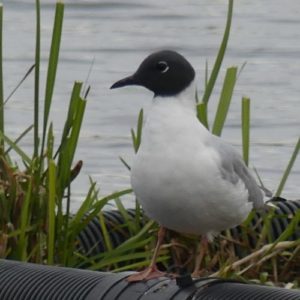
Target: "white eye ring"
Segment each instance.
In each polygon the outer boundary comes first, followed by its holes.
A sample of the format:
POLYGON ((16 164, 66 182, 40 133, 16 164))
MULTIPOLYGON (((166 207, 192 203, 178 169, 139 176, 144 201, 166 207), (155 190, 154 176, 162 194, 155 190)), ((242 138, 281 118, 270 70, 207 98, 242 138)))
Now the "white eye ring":
POLYGON ((157 66, 158 70, 162 73, 166 73, 169 69, 169 67, 167 63, 168 62, 163 61, 159 61, 157 64, 157 66))

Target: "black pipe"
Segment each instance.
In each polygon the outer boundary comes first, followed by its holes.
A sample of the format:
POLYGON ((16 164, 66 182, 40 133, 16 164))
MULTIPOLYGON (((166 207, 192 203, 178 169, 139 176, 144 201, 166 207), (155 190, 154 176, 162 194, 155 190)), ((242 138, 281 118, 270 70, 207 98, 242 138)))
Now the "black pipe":
MULTIPOLYGON (((90 256, 94 256, 105 251, 104 240, 101 226, 98 217, 94 217, 88 224, 81 232, 78 237, 79 243, 79 250, 85 255, 90 256)), ((128 228, 122 228, 122 230, 117 231, 116 229, 126 222, 119 210, 110 210, 108 211, 103 211, 104 222, 111 240, 112 246, 116 247, 121 244, 125 241, 130 237, 130 233, 128 228)), ((131 209, 128 209, 127 212, 129 216, 133 219, 135 218, 135 210, 131 209)))
POLYGON ((135 283, 128 283, 125 278, 133 272, 111 273, 99 272, 34 264, 5 260, 0 260, 0 300, 123 300, 157 300, 161 299, 186 300, 261 300, 274 300, 300 300, 300 290, 289 290, 281 288, 271 287, 224 280, 215 278, 204 278, 196 280, 189 278, 182 278, 172 279, 164 277, 143 282, 135 283))
MULTIPOLYGON (((272 241, 276 240, 290 223, 292 218, 300 208, 300 200, 286 200, 282 198, 273 198, 270 202, 276 205, 275 214, 271 221, 270 232, 270 236, 272 241)), ((87 256, 94 256, 105 251, 102 231, 99 220, 96 216, 78 236, 80 252, 87 256)), ((114 230, 126 222, 120 212, 116 210, 112 210, 110 211, 104 211, 104 217, 105 223, 109 234, 111 238, 112 245, 116 247, 125 241, 130 237, 130 233, 128 229, 123 227, 121 232, 114 230)), ((256 229, 247 236, 250 246, 255 247, 257 237, 260 233, 263 227, 262 213, 257 211, 251 222, 252 227, 256 229)), ((242 229, 240 225, 230 230, 232 237, 237 240, 241 240, 243 238, 241 235, 242 229)), ((240 247, 239 245, 235 245, 236 256, 241 257, 245 256, 245 249, 240 247)), ((300 238, 300 230, 296 230, 289 238, 289 240, 295 240, 300 238)), ((134 221, 135 215, 135 211, 129 208, 128 213, 134 221)), ((265 213, 270 209, 266 207, 265 213)))

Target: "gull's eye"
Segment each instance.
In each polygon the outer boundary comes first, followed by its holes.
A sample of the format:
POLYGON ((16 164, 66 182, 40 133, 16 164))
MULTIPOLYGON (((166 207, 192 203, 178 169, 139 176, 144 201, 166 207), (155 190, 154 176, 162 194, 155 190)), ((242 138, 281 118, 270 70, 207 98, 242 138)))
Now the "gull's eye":
POLYGON ((168 66, 167 62, 163 61, 159 61, 156 66, 157 70, 158 70, 162 73, 164 73, 168 71, 169 70, 169 66, 168 66))

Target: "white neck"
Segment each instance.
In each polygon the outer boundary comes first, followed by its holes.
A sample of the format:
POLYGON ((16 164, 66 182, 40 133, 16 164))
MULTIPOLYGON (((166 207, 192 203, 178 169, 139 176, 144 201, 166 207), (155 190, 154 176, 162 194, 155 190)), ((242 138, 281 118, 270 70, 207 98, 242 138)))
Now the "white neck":
POLYGON ((143 141, 140 148, 145 150, 143 151, 156 152, 160 152, 159 148, 163 145, 168 148, 177 147, 182 148, 180 147, 186 143, 190 143, 190 136, 198 136, 201 141, 205 141, 209 133, 205 127, 201 124, 197 118, 196 113, 195 88, 195 82, 192 82, 185 90, 176 96, 168 97, 155 97, 152 106, 148 112, 144 128, 143 129, 143 141))
POLYGON ((191 110, 195 113, 196 105, 195 98, 196 92, 196 88, 195 79, 194 79, 189 86, 180 93, 175 96, 162 97, 158 96, 154 98, 154 105, 168 105, 172 104, 182 106, 182 109, 187 110, 191 110))

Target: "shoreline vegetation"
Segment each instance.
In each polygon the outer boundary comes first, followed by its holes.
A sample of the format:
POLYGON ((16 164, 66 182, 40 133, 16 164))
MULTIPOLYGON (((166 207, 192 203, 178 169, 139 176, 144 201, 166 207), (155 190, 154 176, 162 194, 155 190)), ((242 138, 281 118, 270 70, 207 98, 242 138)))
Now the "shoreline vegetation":
MULTIPOLYGON (((3 18, 3 6, 0 6, 0 192, 0 258, 12 259, 28 262, 114 272, 139 269, 149 264, 155 241, 156 223, 144 216, 137 200, 133 215, 129 214, 122 202, 122 196, 133 193, 130 188, 113 193, 100 198, 97 184, 90 177, 90 186, 80 207, 75 214, 70 212, 72 185, 81 169, 82 161, 73 161, 79 137, 90 87, 83 88, 83 82, 75 82, 70 97, 69 106, 59 144, 55 148, 54 124, 49 119, 52 103, 59 57, 64 15, 64 5, 61 0, 56 3, 52 40, 49 55, 48 70, 44 88, 40 81, 40 46, 41 32, 40 1, 36 0, 36 44, 32 66, 10 95, 5 100, 2 64, 3 60, 2 46, 3 18), (5 105, 31 72, 34 72, 34 99, 33 124, 20 133, 19 137, 13 140, 5 134, 5 105), (78 247, 78 236, 94 217, 98 218, 103 236, 104 251, 95 256, 90 256, 81 252, 78 247), (110 224, 116 232, 128 234, 128 239, 115 247, 112 242, 104 212, 108 203, 113 203, 124 220, 123 224, 110 224), (32 130, 33 132, 33 153, 27 154, 17 143, 32 130), (22 165, 17 165, 10 157, 12 150, 22 159, 22 165), (38 113, 43 104, 43 114, 38 113)), ((270 226, 275 213, 273 209, 262 217, 262 228, 258 234, 252 226, 253 213, 241 226, 240 241, 231 236, 229 231, 221 235, 209 249, 209 253, 203 262, 204 275, 211 275, 291 288, 300 288, 300 240, 290 240, 291 236, 299 230, 300 210, 296 211, 294 216, 281 215, 282 218, 289 218, 289 224, 275 240, 270 239, 270 226), (235 252, 235 245, 241 245, 247 250, 244 258, 238 258, 235 252), (250 247, 246 237, 251 232, 256 235, 256 245, 250 247)), ((227 18, 223 38, 211 73, 206 63, 204 96, 196 95, 198 117, 200 121, 216 135, 221 135, 236 82, 244 66, 227 68, 215 118, 210 123, 207 114, 207 107, 219 73, 226 50, 229 37, 233 10, 233 0, 229 0, 227 18)), ((197 238, 171 234, 163 248, 157 261, 167 270, 171 257, 188 270, 196 255, 197 238)), ((250 134, 250 115, 251 99, 244 96, 241 100, 241 132, 243 157, 247 165, 249 164, 250 134)), ((300 149, 299 138, 274 196, 280 196, 300 149)), ((143 110, 138 116, 137 129, 131 131, 134 151, 138 150, 142 138, 143 110)), ((126 168, 131 169, 124 159, 120 158, 126 168)), ((260 183, 264 189, 262 181, 258 175, 260 183)))

